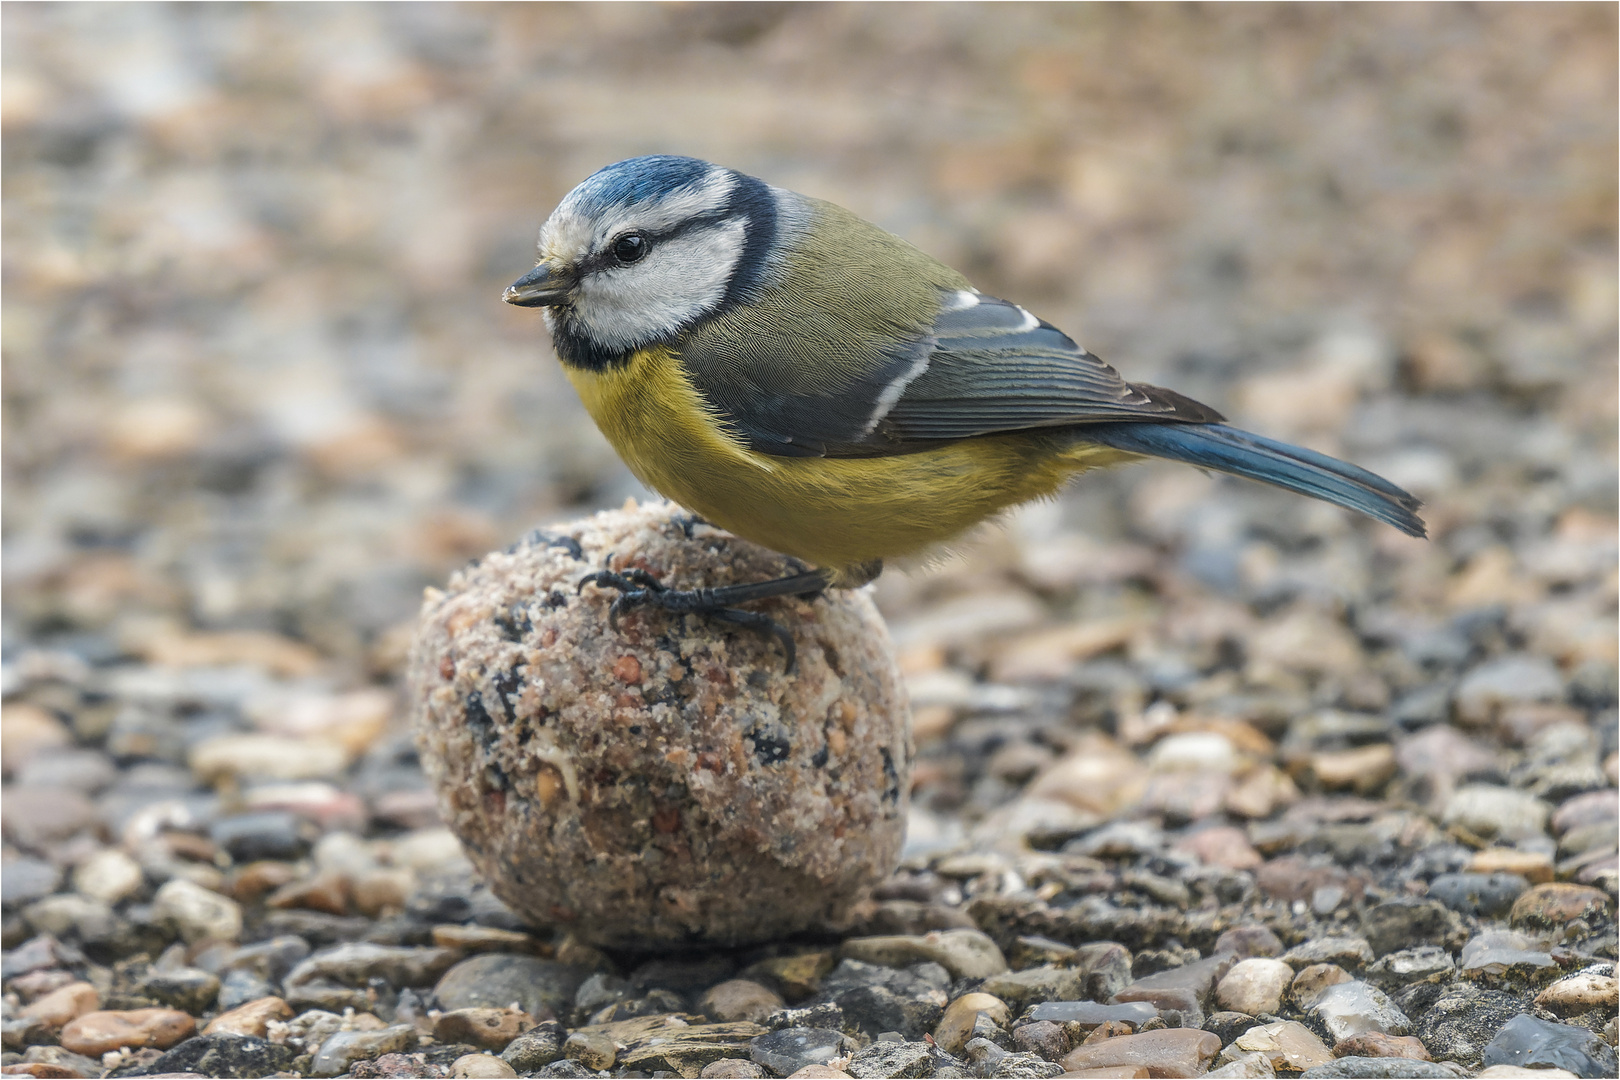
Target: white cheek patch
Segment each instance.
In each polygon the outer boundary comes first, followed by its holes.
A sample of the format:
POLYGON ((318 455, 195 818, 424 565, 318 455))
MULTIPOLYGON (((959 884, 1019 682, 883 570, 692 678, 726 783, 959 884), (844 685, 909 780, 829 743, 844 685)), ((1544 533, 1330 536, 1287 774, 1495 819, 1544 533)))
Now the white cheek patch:
POLYGON ((745 219, 734 219, 655 243, 645 258, 634 264, 602 270, 582 279, 573 309, 574 322, 594 342, 609 349, 627 350, 666 336, 719 303, 744 248, 745 219))

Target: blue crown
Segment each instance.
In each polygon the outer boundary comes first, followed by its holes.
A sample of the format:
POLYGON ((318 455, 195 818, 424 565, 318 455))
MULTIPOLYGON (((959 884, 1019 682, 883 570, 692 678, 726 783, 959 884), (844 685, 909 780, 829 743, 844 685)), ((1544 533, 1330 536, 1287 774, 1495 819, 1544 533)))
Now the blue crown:
POLYGON ((650 155, 623 160, 600 169, 580 183, 574 193, 574 199, 600 207, 631 205, 664 197, 701 181, 713 167, 710 163, 696 158, 672 155, 650 155))

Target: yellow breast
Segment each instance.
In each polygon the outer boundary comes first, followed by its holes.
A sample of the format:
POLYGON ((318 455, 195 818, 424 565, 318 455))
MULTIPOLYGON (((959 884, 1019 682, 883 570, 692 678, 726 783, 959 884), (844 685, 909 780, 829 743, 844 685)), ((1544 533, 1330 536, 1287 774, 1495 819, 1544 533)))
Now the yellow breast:
POLYGON ((869 458, 776 457, 751 451, 723 422, 692 385, 671 351, 655 347, 635 353, 624 363, 601 371, 564 366, 591 416, 635 475, 646 485, 730 532, 818 566, 840 569, 877 559, 910 556, 953 538, 1002 509, 1053 492, 1074 471, 1123 460, 1118 452, 1039 433, 1017 433, 966 440, 921 453, 869 458))

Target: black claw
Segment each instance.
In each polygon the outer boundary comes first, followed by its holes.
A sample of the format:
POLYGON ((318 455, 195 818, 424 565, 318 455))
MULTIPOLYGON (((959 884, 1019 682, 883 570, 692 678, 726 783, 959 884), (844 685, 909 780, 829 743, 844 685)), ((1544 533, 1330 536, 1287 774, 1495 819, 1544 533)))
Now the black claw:
POLYGON ((713 616, 738 625, 773 634, 782 645, 785 655, 785 663, 784 674, 793 674, 796 667, 796 644, 790 631, 774 620, 762 614, 734 608, 718 608, 708 613, 713 616))

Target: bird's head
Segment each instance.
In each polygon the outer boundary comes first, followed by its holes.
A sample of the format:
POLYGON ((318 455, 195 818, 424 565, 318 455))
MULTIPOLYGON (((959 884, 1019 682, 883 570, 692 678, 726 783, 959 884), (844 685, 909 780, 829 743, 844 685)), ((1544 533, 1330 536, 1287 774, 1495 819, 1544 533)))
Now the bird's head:
POLYGON ((540 230, 538 266, 506 289, 502 299, 518 306, 543 306, 566 361, 571 353, 608 358, 670 337, 698 319, 723 309, 754 285, 770 253, 777 227, 777 193, 761 181, 699 159, 663 155, 632 158, 603 168, 583 181, 565 197, 540 230))

